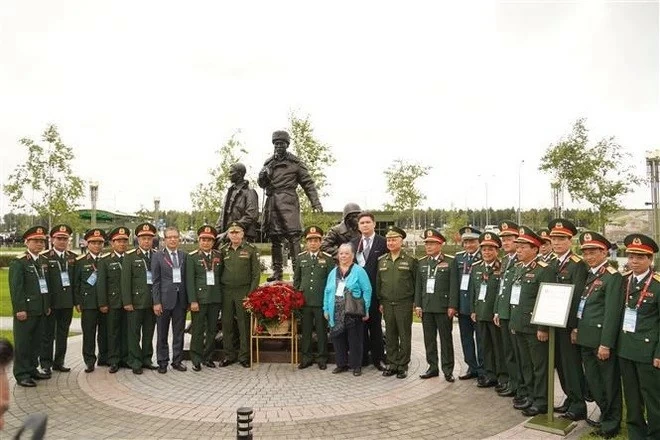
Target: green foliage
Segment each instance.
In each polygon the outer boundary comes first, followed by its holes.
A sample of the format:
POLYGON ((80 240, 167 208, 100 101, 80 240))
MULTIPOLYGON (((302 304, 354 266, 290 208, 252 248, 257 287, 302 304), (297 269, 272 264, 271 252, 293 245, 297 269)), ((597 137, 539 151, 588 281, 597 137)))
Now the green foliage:
POLYGON ((38 216, 48 219, 48 229, 56 222, 65 221, 76 224, 75 217, 70 215, 78 206, 77 201, 83 196, 83 180, 73 174, 71 167, 71 162, 74 158, 73 150, 63 143, 55 125, 49 125, 42 134, 43 145, 25 137, 19 141, 20 145, 27 148, 28 156, 26 161, 16 167, 4 186, 4 192, 9 198, 11 206, 19 211, 27 211, 36 212, 38 216))
MULTIPOLYGON (((331 150, 331 146, 323 143, 314 137, 314 133, 309 114, 302 118, 291 112, 289 116, 289 131, 291 138, 291 145, 293 152, 302 162, 307 168, 314 182, 321 199, 329 194, 327 191, 328 186, 326 170, 336 162, 331 150)), ((307 213, 312 211, 311 204, 301 187, 297 187, 297 191, 300 202, 302 212, 307 213)))
POLYGON ((392 196, 392 203, 385 204, 385 208, 389 210, 401 211, 410 210, 412 214, 412 224, 416 225, 414 211, 427 198, 417 187, 416 185, 419 178, 427 175, 431 167, 422 165, 417 163, 410 163, 398 158, 385 172, 387 192, 392 196))
POLYGON ((641 183, 641 179, 634 174, 632 165, 625 163, 630 159, 631 155, 623 150, 622 146, 616 142, 613 136, 602 139, 595 144, 589 145, 588 130, 585 125, 585 118, 580 118, 574 123, 571 134, 561 139, 555 144, 549 146, 539 165, 539 170, 543 171, 552 175, 554 182, 566 188, 573 200, 582 200, 591 204, 600 213, 596 229, 602 231, 605 223, 610 215, 622 207, 619 202, 620 197, 630 192, 641 183))
POLYGON ((448 214, 446 226, 444 229, 443 234, 449 243, 453 242, 456 243, 460 243, 460 238, 459 229, 464 226, 468 225, 469 221, 469 218, 467 213, 463 211, 452 211, 448 214))

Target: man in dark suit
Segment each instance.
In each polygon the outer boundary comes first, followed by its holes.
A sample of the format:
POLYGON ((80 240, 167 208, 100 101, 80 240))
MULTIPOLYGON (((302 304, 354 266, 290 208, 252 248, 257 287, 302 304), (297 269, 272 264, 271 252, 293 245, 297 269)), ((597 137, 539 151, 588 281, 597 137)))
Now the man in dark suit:
MULTIPOLYGON (((361 234, 359 238, 350 241, 355 251, 356 261, 368 274, 372 287, 375 293, 376 277, 378 270, 378 258, 388 252, 385 238, 375 233, 375 219, 373 213, 363 210, 358 216, 358 228, 361 234)), ((371 352, 371 361, 378 370, 382 371, 386 368, 383 343, 383 336, 381 323, 382 315, 379 309, 379 302, 377 297, 373 294, 370 306, 369 315, 369 320, 365 322, 363 364, 368 365, 369 360, 368 353, 371 352)))
POLYGON ((185 281, 185 264, 186 254, 178 248, 180 236, 177 227, 167 227, 164 232, 166 245, 162 251, 155 254, 151 262, 151 268, 153 275, 153 287, 152 292, 154 313, 157 318, 157 353, 158 373, 166 374, 169 355, 168 334, 171 321, 173 337, 172 344, 172 368, 179 371, 186 371, 186 367, 182 364, 183 354, 183 345, 186 310, 188 305, 185 281))

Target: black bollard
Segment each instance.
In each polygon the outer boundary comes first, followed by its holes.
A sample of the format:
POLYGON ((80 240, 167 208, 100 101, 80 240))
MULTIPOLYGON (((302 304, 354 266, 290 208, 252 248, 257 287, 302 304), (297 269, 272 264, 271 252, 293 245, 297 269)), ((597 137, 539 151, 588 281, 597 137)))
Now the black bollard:
POLYGON ((237 439, 246 439, 250 440, 253 438, 252 431, 253 409, 249 407, 242 407, 237 409, 237 439))

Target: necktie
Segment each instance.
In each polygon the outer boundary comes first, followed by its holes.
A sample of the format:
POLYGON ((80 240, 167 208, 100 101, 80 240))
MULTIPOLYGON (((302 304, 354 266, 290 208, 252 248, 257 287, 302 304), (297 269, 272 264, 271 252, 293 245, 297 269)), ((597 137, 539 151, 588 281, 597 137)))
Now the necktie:
POLYGON ((370 243, 371 239, 370 237, 366 237, 364 240, 363 253, 365 260, 368 258, 370 251, 371 244, 370 243))
POLYGON ((176 252, 171 252, 171 255, 173 266, 178 268, 179 266, 179 264, 176 252))
POLYGON ((314 254, 312 254, 312 261, 315 263, 317 260, 317 256, 314 254))

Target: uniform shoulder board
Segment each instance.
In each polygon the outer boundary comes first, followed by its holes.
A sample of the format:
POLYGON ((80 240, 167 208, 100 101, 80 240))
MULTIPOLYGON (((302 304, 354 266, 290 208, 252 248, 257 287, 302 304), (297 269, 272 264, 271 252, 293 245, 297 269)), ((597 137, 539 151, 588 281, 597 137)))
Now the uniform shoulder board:
POLYGON ((382 254, 379 258, 378 256, 378 260, 385 258, 388 254, 389 256, 389 253, 384 253, 386 254, 382 254))
POLYGON ((539 260, 538 262, 537 260, 537 264, 541 267, 546 268, 544 267, 548 267, 548 263, 547 263, 543 261, 539 260))
POLYGON ((515 266, 519 267, 523 265, 522 261, 517 261, 515 264, 515 266))
POLYGON ((112 253, 110 252, 103 254, 99 257, 102 259, 106 258, 112 255, 112 253))
POLYGON ((303 251, 298 254, 300 256, 301 256, 307 253, 307 251, 303 251))
POLYGON ((417 261, 421 261, 424 260, 428 258, 428 255, 426 255, 417 259, 419 260, 417 261))
POLYGON ((611 266, 609 266, 608 265, 607 270, 610 274, 614 274, 617 273, 617 270, 611 266))
POLYGON ((660 273, 656 272, 655 272, 653 276, 653 277, 656 281, 660 282, 660 273))
POLYGON ((132 249, 126 252, 126 254, 131 254, 135 252, 136 252, 137 248, 133 248, 135 249, 132 249))
POLYGON ((51 250, 52 249, 47 249, 39 253, 39 255, 43 255, 44 256, 48 254, 51 250))
POLYGON ((572 254, 570 257, 571 260, 577 263, 578 262, 582 261, 582 257, 579 256, 575 254, 572 254))
POLYGON ((214 255, 219 257, 220 256, 221 256, 220 250, 216 249, 212 249, 211 251, 211 255, 214 255))
POLYGON ((622 273, 623 278, 624 277, 626 277, 630 275, 631 273, 632 275, 632 270, 629 270, 622 273))
POLYGON ((484 261, 480 259, 481 260, 478 260, 472 263, 472 266, 475 266, 482 263, 484 261))
POLYGON ((72 257, 76 257, 79 255, 74 252, 70 250, 68 250, 64 253, 67 255, 72 257))
POLYGON ((229 243, 224 243, 224 244, 220 246, 219 250, 223 249, 227 249, 229 247, 229 243))
POLYGON ((199 251, 199 249, 196 249, 192 251, 188 254, 191 255, 196 255, 199 251))
POLYGON ((322 254, 328 258, 333 258, 332 254, 322 251, 321 252, 322 254))
POLYGON ((21 255, 17 255, 16 258, 17 259, 28 258, 28 254, 27 252, 21 255))
POLYGON ((464 249, 463 251, 460 251, 455 254, 457 256, 462 254, 466 254, 465 253, 464 249))
POLYGON ((87 256, 84 254, 82 255, 81 255, 77 257, 76 256, 76 261, 79 261, 85 258, 87 256))

